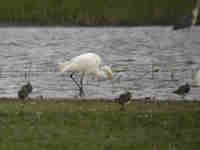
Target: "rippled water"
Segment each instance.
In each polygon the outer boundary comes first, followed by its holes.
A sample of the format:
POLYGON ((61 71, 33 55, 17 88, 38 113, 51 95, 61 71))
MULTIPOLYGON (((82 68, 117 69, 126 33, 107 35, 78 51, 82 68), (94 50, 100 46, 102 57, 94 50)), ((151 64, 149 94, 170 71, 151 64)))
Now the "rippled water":
MULTIPOLYGON (((135 98, 141 98, 154 96, 158 99, 179 99, 181 98, 171 93, 178 86, 186 82, 191 82, 193 74, 199 67, 200 59, 200 27, 194 27, 189 31, 180 31, 176 32, 171 30, 171 27, 107 27, 97 28, 71 27, 67 28, 59 27, 54 27, 50 28, 44 27, 40 28, 36 27, 30 27, 26 28, 22 27, 9 27, 7 28, 0 28, 0 97, 16 97, 19 89, 26 81, 25 74, 31 67, 31 72, 30 79, 33 85, 34 90, 30 97, 36 97, 42 95, 46 97, 72 97, 78 94, 77 88, 72 82, 67 73, 63 74, 59 73, 56 68, 56 64, 80 54, 88 52, 94 52, 100 55, 105 63, 111 66, 115 76, 115 81, 112 85, 110 81, 98 81, 92 77, 87 77, 86 85, 87 97, 92 98, 96 97, 113 98, 117 96, 122 92, 126 90, 132 91, 135 98), (173 71, 174 80, 170 77, 173 71), (152 70, 155 71, 152 76, 152 70)), ((193 88, 190 93, 186 98, 189 99, 198 99, 200 96, 199 88, 193 88)))

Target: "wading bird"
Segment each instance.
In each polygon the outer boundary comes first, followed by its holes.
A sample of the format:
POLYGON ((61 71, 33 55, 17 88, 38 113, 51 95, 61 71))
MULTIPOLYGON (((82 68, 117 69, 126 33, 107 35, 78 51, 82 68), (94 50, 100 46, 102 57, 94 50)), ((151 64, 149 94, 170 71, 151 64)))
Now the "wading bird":
POLYGON ((18 98, 23 100, 27 98, 29 95, 30 94, 32 93, 33 88, 30 80, 31 72, 32 62, 29 63, 25 65, 29 65, 26 67, 28 67, 28 71, 26 73, 25 71, 25 76, 26 84, 25 84, 19 89, 18 94, 18 98))
POLYGON ((32 92, 33 88, 30 82, 27 82, 27 84, 23 85, 19 91, 18 92, 18 98, 22 99, 23 100, 27 98, 31 92, 32 92))
POLYGON ((127 92, 123 93, 117 98, 116 97, 115 102, 120 104, 121 105, 121 109, 119 110, 125 110, 125 104, 129 104, 127 103, 130 102, 132 95, 128 90, 127 92))
POLYGON ((181 96, 182 96, 183 100, 185 96, 185 95, 189 93, 191 88, 191 86, 187 83, 185 84, 180 86, 177 90, 173 91, 173 93, 177 94, 181 96))
POLYGON ((200 87, 200 70, 198 71, 196 72, 198 73, 196 73, 192 82, 192 87, 200 87))
POLYGON ((80 55, 73 58, 69 61, 64 62, 59 64, 59 70, 62 72, 72 72, 70 76, 73 81, 79 89, 79 95, 80 97, 85 95, 83 87, 83 81, 85 76, 90 74, 93 75, 97 76, 97 78, 101 80, 106 79, 112 80, 112 71, 110 67, 106 65, 103 66, 102 63, 101 57, 94 53, 87 53, 80 55), (72 76, 76 73, 81 73, 80 78, 80 82, 79 82, 72 76))
POLYGON ((173 30, 177 30, 186 28, 190 28, 191 26, 196 24, 197 19, 199 11, 199 8, 195 8, 192 12, 192 13, 186 15, 181 18, 180 19, 173 27, 173 30))

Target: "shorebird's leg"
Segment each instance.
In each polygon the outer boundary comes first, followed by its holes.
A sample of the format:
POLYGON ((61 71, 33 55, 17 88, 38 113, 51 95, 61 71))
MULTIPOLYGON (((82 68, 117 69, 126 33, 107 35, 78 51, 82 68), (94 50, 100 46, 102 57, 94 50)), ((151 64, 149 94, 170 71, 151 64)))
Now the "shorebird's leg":
POLYGON ((74 71, 70 76, 74 83, 78 86, 80 92, 81 88, 81 85, 77 82, 73 76, 75 73, 74 71))
POLYGON ((185 100, 185 96, 187 95, 183 94, 182 97, 183 100, 185 100))
POLYGON ((83 72, 80 77, 80 97, 83 96, 85 96, 85 93, 83 87, 83 81, 85 74, 84 72, 83 72))
POLYGON ((125 105, 123 104, 121 104, 121 108, 120 109, 121 111, 125 111, 125 105))

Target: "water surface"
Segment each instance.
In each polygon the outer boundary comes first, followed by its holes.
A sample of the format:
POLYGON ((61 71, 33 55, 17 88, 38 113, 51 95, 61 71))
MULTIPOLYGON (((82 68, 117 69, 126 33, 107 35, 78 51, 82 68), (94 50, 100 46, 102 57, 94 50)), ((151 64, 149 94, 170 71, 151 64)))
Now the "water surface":
MULTIPOLYGON (((86 90, 86 94, 88 98, 94 98, 98 97, 109 98, 114 98, 124 91, 129 90, 133 93, 133 98, 155 97, 160 100, 169 99, 181 99, 171 92, 183 83, 192 81, 193 72, 199 69, 200 57, 200 27, 194 27, 189 31, 180 31, 176 32, 171 30, 171 27, 108 27, 97 28, 71 27, 67 28, 61 27, 44 27, 40 28, 36 27, 8 27, 6 28, 0 28, 0 97, 16 97, 19 89, 27 80, 31 80, 34 90, 30 97, 36 97, 41 95, 45 97, 73 97, 78 94, 77 88, 71 80, 68 73, 63 74, 58 72, 56 68, 58 62, 62 62, 82 53, 91 52, 99 54, 105 63, 111 66, 114 73, 114 78, 118 80, 113 84, 109 81, 98 81, 92 77, 88 77, 85 82, 86 90), (30 79, 25 78, 25 73, 31 69, 30 79), (174 78, 170 77, 173 72, 174 78), (152 70, 156 71, 152 74, 152 70)), ((199 99, 200 95, 199 88, 193 88, 185 99, 199 99)))

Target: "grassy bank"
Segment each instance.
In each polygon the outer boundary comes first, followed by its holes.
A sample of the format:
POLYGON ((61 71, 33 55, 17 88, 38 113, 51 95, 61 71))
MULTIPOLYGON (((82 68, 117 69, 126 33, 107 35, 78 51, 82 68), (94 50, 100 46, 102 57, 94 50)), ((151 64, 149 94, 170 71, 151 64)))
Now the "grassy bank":
POLYGON ((113 103, 94 101, 62 101, 58 102, 54 101, 42 101, 26 103, 23 109, 23 103, 19 101, 9 101, 1 100, 0 105, 0 149, 13 150, 23 150, 27 149, 32 150, 45 150, 43 149, 53 150, 57 149, 62 150, 124 150, 142 150, 146 149, 151 150, 156 150, 160 149, 165 150, 174 150, 185 149, 196 150, 200 145, 200 140, 199 136, 200 132, 200 102, 152 102, 148 103, 136 101, 127 106, 127 111, 119 111, 119 105, 113 103))
POLYGON ((65 0, 20 0, 16 1, 12 0, 6 0, 1 3, 0 8, 0 22, 7 24, 14 24, 53 25, 59 24, 62 25, 133 25, 156 24, 169 24, 174 23, 175 18, 184 14, 187 12, 191 12, 191 10, 195 5, 195 0, 155 0, 123 0, 125 1, 117 0, 65 0))

